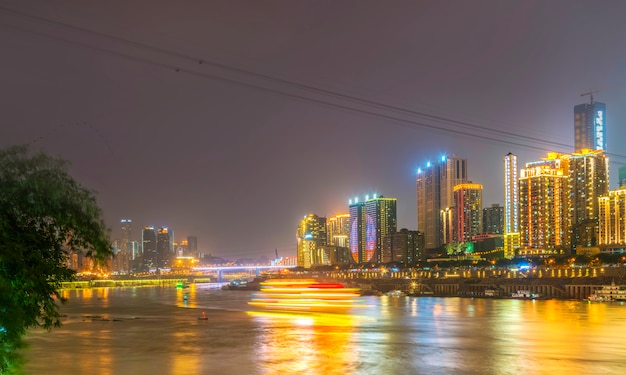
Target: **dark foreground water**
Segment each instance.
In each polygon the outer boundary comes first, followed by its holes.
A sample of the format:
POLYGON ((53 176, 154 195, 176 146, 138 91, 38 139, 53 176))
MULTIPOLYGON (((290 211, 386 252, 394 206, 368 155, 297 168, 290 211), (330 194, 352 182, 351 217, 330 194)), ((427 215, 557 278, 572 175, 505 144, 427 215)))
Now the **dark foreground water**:
POLYGON ((98 289, 66 292, 70 302, 62 307, 64 327, 52 331, 32 330, 27 337, 29 347, 25 352, 27 374, 153 375, 158 374, 451 374, 626 374, 626 305, 553 300, 539 301, 446 298, 365 297, 367 306, 351 315, 262 314, 249 312, 250 292, 224 291, 205 285, 192 285, 190 289, 157 288, 98 289), (204 311, 208 320, 197 320, 204 311), (188 292, 186 303, 183 297, 188 292))

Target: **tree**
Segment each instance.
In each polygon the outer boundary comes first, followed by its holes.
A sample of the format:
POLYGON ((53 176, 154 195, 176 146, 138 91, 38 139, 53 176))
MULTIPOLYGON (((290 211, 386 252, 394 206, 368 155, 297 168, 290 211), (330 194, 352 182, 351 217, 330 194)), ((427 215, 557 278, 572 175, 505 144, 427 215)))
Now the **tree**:
POLYGON ((84 251, 98 263, 102 263, 111 257, 112 253, 101 211, 97 205, 94 193, 78 184, 67 172, 68 163, 40 152, 32 153, 27 146, 16 146, 0 151, 0 375, 16 369, 17 351, 22 345, 22 338, 29 327, 42 327, 48 329, 60 326, 58 301, 65 302, 58 292, 62 282, 72 280, 75 272, 67 267, 69 253, 73 251, 84 251))

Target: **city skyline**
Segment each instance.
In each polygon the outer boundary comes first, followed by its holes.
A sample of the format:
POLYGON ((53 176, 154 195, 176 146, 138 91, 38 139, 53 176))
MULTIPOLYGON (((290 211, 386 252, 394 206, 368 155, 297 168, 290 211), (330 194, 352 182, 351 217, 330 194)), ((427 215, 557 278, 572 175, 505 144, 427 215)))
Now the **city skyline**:
POLYGON ((53 0, 19 3, 0 1, 0 45, 7 53, 0 63, 0 98, 4 105, 0 147, 24 143, 71 161, 71 173, 80 183, 95 190, 113 239, 122 238, 118 220, 132 217, 137 232, 146 225, 173 227, 178 237, 198 236, 198 249, 216 256, 236 258, 295 254, 294 222, 312 212, 324 217, 347 212, 348 198, 377 192, 397 199, 398 228, 417 229, 415 182, 418 169, 444 155, 455 155, 468 161, 468 180, 484 185, 483 206, 504 205, 502 157, 510 152, 516 155, 520 167, 550 152, 574 153, 574 106, 589 103, 591 90, 597 102, 606 104, 606 139, 610 163, 610 191, 617 188, 618 168, 625 163, 626 88, 621 80, 626 65, 626 29, 620 17, 626 10, 624 2, 606 1, 601 8, 591 1, 570 1, 505 3, 494 1, 380 4, 364 2, 238 3, 178 5, 162 2, 146 7, 139 4, 69 4, 53 0))

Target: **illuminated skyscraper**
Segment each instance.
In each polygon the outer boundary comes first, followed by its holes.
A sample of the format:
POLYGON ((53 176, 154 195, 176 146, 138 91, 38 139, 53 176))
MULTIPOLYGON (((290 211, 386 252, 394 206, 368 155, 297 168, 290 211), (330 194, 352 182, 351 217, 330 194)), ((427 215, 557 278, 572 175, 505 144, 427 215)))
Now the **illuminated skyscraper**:
POLYGON ((170 236, 170 230, 166 227, 160 227, 157 232, 157 253, 158 257, 157 266, 159 268, 165 268, 170 266, 170 261, 173 256, 172 247, 172 242, 173 236, 170 236))
POLYGON ((558 154, 551 154, 548 158, 538 162, 527 163, 525 168, 521 170, 519 182, 520 231, 521 247, 527 249, 540 249, 548 251, 552 251, 563 245, 564 225, 563 215, 564 211, 565 189, 567 182, 567 178, 561 165, 561 160, 558 154))
POLYGON ((128 255, 129 251, 127 244, 131 239, 132 221, 131 219, 121 219, 120 223, 121 227, 121 238, 120 243, 122 252, 128 255))
POLYGON ((318 216, 314 214, 309 214, 302 219, 296 231, 297 247, 297 264, 302 267, 309 268, 313 265, 320 264, 328 264, 329 260, 324 258, 328 254, 321 248, 326 245, 326 218, 318 216))
POLYGON ((153 226, 145 226, 142 235, 142 250, 143 264, 146 269, 152 268, 157 266, 158 257, 157 253, 156 240, 156 233, 153 226))
POLYGON ((606 136, 606 107, 604 103, 594 102, 592 93, 588 93, 591 95, 591 102, 574 106, 575 125, 575 152, 580 153, 584 150, 606 150, 607 141, 606 136))
POLYGON ((608 194, 609 178, 609 161, 605 154, 602 150, 582 150, 582 152, 562 156, 563 167, 567 174, 568 180, 566 195, 567 199, 565 215, 567 219, 565 224, 566 242, 575 252, 576 246, 597 246, 598 226, 598 199, 608 194))
POLYGON ((469 183, 455 185, 454 190, 455 222, 456 226, 455 235, 456 235, 455 242, 470 242, 473 236, 482 233, 482 194, 483 186, 479 184, 469 183))
POLYGON ((626 186, 622 186, 619 190, 613 191, 609 191, 608 195, 599 198, 599 232, 598 245, 605 247, 616 247, 622 250, 626 245, 626 186))
POLYGON ((504 158, 504 197, 505 201, 504 212, 504 256, 511 259, 515 254, 515 250, 520 247, 519 218, 519 182, 518 175, 517 156, 509 152, 504 158))
POLYGON ((438 247, 446 240, 454 238, 449 231, 453 228, 454 217, 444 215, 453 211, 454 199, 453 189, 456 185, 467 182, 467 161, 454 156, 449 157, 443 156, 438 163, 428 162, 424 169, 419 169, 417 175, 417 229, 425 235, 425 249, 433 249, 438 247), (446 222, 447 231, 444 236, 442 228, 444 218, 446 222))
POLYGON ((350 214, 339 214, 334 216, 327 219, 326 224, 327 244, 331 246, 345 247, 349 247, 350 225, 350 214))
POLYGON ((397 230, 396 202, 396 198, 386 198, 374 195, 373 198, 366 197, 365 201, 359 202, 357 197, 354 201, 350 200, 350 249, 355 262, 361 263, 368 262, 380 262, 382 255, 382 240, 384 236, 397 230))

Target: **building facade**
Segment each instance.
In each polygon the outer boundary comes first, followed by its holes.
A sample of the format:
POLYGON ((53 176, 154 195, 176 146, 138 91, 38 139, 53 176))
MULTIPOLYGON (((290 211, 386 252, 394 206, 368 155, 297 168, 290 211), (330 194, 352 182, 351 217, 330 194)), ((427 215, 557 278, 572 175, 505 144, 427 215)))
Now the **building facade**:
POLYGON ((467 160, 453 156, 448 157, 444 156, 436 163, 427 162, 425 169, 418 169, 416 185, 417 195, 417 229, 425 235, 425 248, 430 249, 436 249, 446 241, 453 238, 453 227, 454 217, 449 215, 454 209, 454 186, 467 182, 467 160), (443 225, 446 221, 446 233, 443 232, 443 225))
POLYGON ((170 267, 171 260, 173 256, 172 245, 173 236, 171 236, 169 228, 165 227, 160 227, 157 232, 157 268, 165 268, 170 267))
POLYGON ((372 262, 377 263, 381 261, 382 253, 382 240, 384 236, 397 230, 397 219, 396 208, 397 200, 394 198, 388 198, 374 195, 373 198, 366 196, 365 201, 359 202, 357 197, 354 201, 350 200, 350 249, 355 262, 359 263, 372 262))
POLYGON ((564 226, 564 210, 567 179, 561 166, 561 160, 555 155, 539 162, 527 163, 525 168, 520 171, 519 187, 520 229, 521 249, 541 249, 551 251, 563 246, 564 226))
POLYGON ((145 226, 142 232, 142 256, 143 268, 146 270, 157 267, 158 258, 157 249, 156 245, 157 241, 156 233, 153 226, 145 226))
POLYGON ((591 94, 591 102, 574 106, 575 151, 576 153, 580 153, 584 150, 602 150, 606 151, 607 144, 606 131, 606 104, 593 101, 593 94, 591 94))
POLYGON ((319 264, 328 264, 328 259, 325 259, 324 254, 321 247, 326 245, 326 218, 313 214, 309 214, 301 220, 296 232, 297 248, 297 262, 298 266, 306 268, 319 264))
POLYGON ((519 182, 517 156, 509 152, 504 158, 504 248, 504 256, 507 258, 513 258, 515 254, 515 250, 521 246, 521 242, 519 226, 519 182))
POLYGON ((619 190, 609 191, 608 195, 599 198, 599 229, 598 244, 603 247, 626 247, 626 186, 622 186, 619 190))
POLYGON ((491 207, 487 207, 483 208, 482 216, 482 220, 483 224, 482 232, 488 234, 504 234, 504 207, 499 204, 492 204, 491 207))
POLYGON ((482 233, 482 195, 483 185, 468 182, 456 185, 453 190, 454 194, 455 218, 455 242, 470 242, 473 236, 482 233))
POLYGON ((340 247, 349 248, 350 240, 350 214, 338 214, 327 219, 326 224, 327 244, 330 246, 336 246, 340 247))
POLYGON ((393 262, 400 263, 406 266, 414 267, 423 257, 422 251, 424 244, 424 237, 422 233, 417 231, 410 231, 406 229, 401 229, 400 231, 386 235, 383 239, 382 255, 381 262, 386 263, 393 262))

